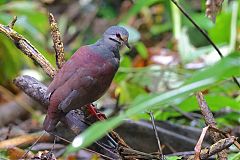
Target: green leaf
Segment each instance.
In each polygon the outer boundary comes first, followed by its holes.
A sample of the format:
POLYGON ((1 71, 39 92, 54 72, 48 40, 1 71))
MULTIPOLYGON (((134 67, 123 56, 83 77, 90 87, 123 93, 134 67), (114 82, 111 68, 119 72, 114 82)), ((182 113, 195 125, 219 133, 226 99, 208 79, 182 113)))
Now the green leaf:
POLYGON ((111 6, 107 4, 103 5, 102 4, 102 8, 101 6, 98 12, 98 16, 103 17, 103 18, 111 20, 112 19, 116 18, 117 14, 116 15, 116 10, 111 6))
POLYGON ((85 147, 91 144, 91 143, 104 136, 108 131, 122 123, 123 120, 134 115, 142 112, 148 109, 149 110, 173 101, 177 98, 183 97, 189 95, 189 94, 204 88, 208 87, 221 79, 226 76, 230 77, 233 74, 238 74, 240 65, 239 61, 236 63, 235 59, 240 59, 234 54, 222 60, 218 63, 202 71, 196 73, 197 76, 195 76, 185 85, 177 89, 166 92, 166 93, 146 96, 140 100, 135 101, 130 105, 128 110, 118 116, 102 122, 98 122, 93 125, 88 129, 78 136, 77 136, 73 142, 73 147, 71 144, 67 149, 67 153, 76 151, 80 149, 81 147, 85 147), (212 69, 220 65, 218 64, 222 64, 221 69, 218 68, 219 70, 215 76, 210 76, 210 78, 204 77, 210 74, 207 72, 212 72, 212 69), (231 72, 231 74, 224 74, 224 72, 231 72))
POLYGON ((217 79, 224 79, 225 77, 238 76, 240 75, 240 67, 239 69, 240 61, 240 53, 238 52, 234 52, 236 53, 233 53, 229 56, 224 58, 220 61, 214 65, 193 74, 186 82, 187 83, 195 82, 196 81, 202 79, 210 78, 211 77, 217 79))
MULTIPOLYGON (((240 103, 233 99, 225 96, 213 95, 206 95, 204 96, 208 105, 211 109, 212 111, 216 111, 222 109, 220 108, 228 107, 236 111, 240 109, 240 103)), ((199 106, 197 101, 195 97, 189 97, 189 98, 182 102, 179 106, 183 111, 187 112, 196 111, 194 110, 198 110, 199 106)))
MULTIPOLYGON (((202 29, 207 30, 215 26, 214 25, 214 24, 205 14, 193 12, 191 15, 191 16, 195 21, 202 29)), ((189 25, 191 23, 187 20, 185 21, 188 21, 189 25)), ((192 27, 192 24, 191 25, 192 27)))
POLYGON ((9 11, 9 10, 13 11, 26 12, 24 13, 31 12, 33 10, 37 11, 36 10, 38 5, 39 4, 33 1, 32 2, 30 1, 19 1, 13 2, 15 1, 11 2, 10 2, 0 6, 0 10, 1 12, 5 11, 9 11))
POLYGON ((163 24, 153 24, 150 29, 150 33, 153 35, 158 35, 165 32, 169 31, 172 27, 172 24, 169 22, 167 22, 163 24))
POLYGON ((147 49, 143 43, 142 42, 138 42, 138 44, 137 42, 135 46, 138 52, 141 56, 142 58, 146 59, 148 57, 148 53, 147 49))
POLYGON ((124 23, 126 23, 130 17, 132 17, 139 13, 143 7, 149 7, 151 5, 155 4, 155 3, 163 1, 164 0, 139 0, 135 1, 135 2, 133 6, 128 12, 126 16, 125 15, 121 21, 124 23))
POLYGON ((231 23, 231 12, 221 12, 221 13, 216 20, 216 25, 210 29, 208 31, 210 37, 214 42, 218 44, 225 43, 229 43, 230 39, 231 23))
POLYGON ((10 21, 11 23, 11 21, 13 18, 14 17, 9 14, 5 13, 1 13, 0 16, 0 20, 1 24, 8 24, 10 21))
POLYGON ((4 159, 2 160, 8 159, 7 154, 8 156, 7 151, 7 149, 0 149, 0 159, 4 159))
POLYGON ((20 70, 23 66, 23 58, 19 55, 15 55, 19 52, 17 49, 12 43, 10 40, 5 40, 6 37, 5 36, 1 34, 0 37, 0 67, 0 83, 4 83, 12 79, 18 74, 20 70))
POLYGON ((173 156, 169 156, 171 157, 166 157, 167 160, 177 160, 181 159, 181 157, 173 156))
POLYGON ((134 101, 127 111, 123 113, 118 116, 102 122, 98 122, 93 125, 88 129, 78 136, 77 136, 72 145, 68 146, 67 153, 76 151, 80 149, 81 147, 85 147, 91 144, 91 143, 105 135, 108 131, 122 123, 124 119, 132 116, 138 113, 140 113, 148 109, 152 109, 157 106, 163 105, 167 103, 171 103, 173 101, 177 98, 186 96, 196 91, 207 87, 215 83, 224 76, 230 77, 232 74, 236 74, 239 70, 240 65, 238 61, 237 65, 235 59, 240 59, 236 55, 232 55, 222 60, 218 63, 204 70, 204 72, 201 71, 194 76, 187 84, 177 89, 161 94, 151 95, 151 94, 139 100, 134 101), (220 64, 222 65, 220 71, 214 76, 210 76, 210 78, 206 78, 205 76, 210 74, 207 73, 213 71, 211 70, 220 64), (224 72, 231 72, 231 74, 224 74, 224 72))
POLYGON ((186 28, 183 28, 181 32, 179 31, 180 33, 178 35, 179 44, 178 47, 181 58, 181 60, 185 63, 189 61, 190 59, 191 61, 192 54, 191 56, 190 52, 193 52, 195 49, 191 43, 187 34, 187 32, 186 28))
POLYGON ((229 158, 228 156, 229 160, 240 160, 240 152, 239 152, 235 154, 232 154, 229 158))
POLYGON ((123 116, 119 116, 114 118, 108 119, 109 120, 102 122, 104 123, 99 123, 93 124, 91 128, 85 131, 81 136, 77 136, 74 140, 71 146, 70 144, 67 148, 65 155, 69 153, 71 153, 77 151, 82 147, 90 145, 91 143, 100 138, 104 136, 111 128, 115 127, 121 123, 124 117, 123 116), (89 134, 91 134, 91 138, 89 138, 89 134), (78 146, 80 145, 81 147, 78 146), (95 134, 92 134, 93 133, 95 134))
POLYGON ((120 95, 120 103, 123 104, 129 103, 138 96, 141 95, 145 95, 146 93, 146 91, 140 86, 134 83, 129 83, 125 81, 122 81, 119 85, 121 93, 120 91, 120 93, 121 97, 120 95))
POLYGON ((115 117, 102 122, 98 122, 93 125, 88 129, 74 139, 73 144, 73 145, 68 146, 67 151, 66 149, 66 154, 79 150, 80 148, 88 146, 96 140, 102 137, 109 131, 113 128, 116 127, 122 123, 124 119, 125 119, 133 115, 152 108, 157 105, 162 105, 181 96, 185 96, 190 93, 196 91, 216 82, 216 80, 214 79, 204 79, 206 80, 201 80, 194 83, 189 84, 174 90, 158 95, 156 95, 152 97, 151 95, 146 97, 144 101, 139 102, 139 101, 132 104, 127 111, 115 117))
POLYGON ((233 111, 224 115, 222 115, 216 118, 216 121, 219 127, 221 128, 225 128, 226 126, 230 128, 234 127, 239 125, 240 119, 239 114, 239 110, 235 112, 233 112, 233 111))

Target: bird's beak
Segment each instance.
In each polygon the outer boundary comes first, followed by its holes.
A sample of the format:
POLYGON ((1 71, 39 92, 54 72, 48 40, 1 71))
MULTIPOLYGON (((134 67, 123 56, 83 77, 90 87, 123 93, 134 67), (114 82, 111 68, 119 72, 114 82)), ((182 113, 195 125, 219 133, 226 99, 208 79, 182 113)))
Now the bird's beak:
POLYGON ((128 42, 128 36, 123 36, 122 39, 123 42, 130 50, 131 48, 128 42))
POLYGON ((129 44, 128 41, 125 41, 124 43, 130 50, 131 48, 129 44))

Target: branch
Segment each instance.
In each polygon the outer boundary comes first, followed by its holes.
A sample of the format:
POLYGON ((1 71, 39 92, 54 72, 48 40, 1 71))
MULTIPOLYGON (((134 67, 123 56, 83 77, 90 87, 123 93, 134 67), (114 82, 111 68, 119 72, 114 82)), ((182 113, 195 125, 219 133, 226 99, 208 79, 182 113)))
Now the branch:
POLYGON ((8 24, 8 27, 12 29, 13 29, 14 25, 17 20, 17 16, 14 16, 13 20, 8 24))
POLYGON ((204 127, 200 136, 196 145, 194 149, 195 153, 194 159, 196 160, 200 160, 201 147, 202 147, 203 140, 206 134, 209 127, 210 126, 205 126, 207 127, 204 127))
POLYGON ((54 68, 48 61, 33 45, 24 37, 12 29, 17 19, 16 16, 11 23, 7 26, 0 24, 0 32, 4 33, 7 37, 11 39, 18 49, 22 51, 23 53, 36 62, 40 65, 43 69, 50 77, 54 77, 56 71, 54 68))
MULTIPOLYGON (((204 98, 202 93, 200 92, 199 91, 196 95, 200 108, 202 114, 204 118, 206 125, 212 127, 216 128, 217 126, 216 127, 216 122, 211 111, 206 102, 204 98)), ((210 136, 214 142, 215 143, 220 140, 221 140, 222 136, 221 138, 220 134, 210 130, 210 136)), ((222 159, 226 159, 227 157, 227 152, 226 150, 222 150, 222 151, 218 153, 218 156, 220 160, 222 159)))
MULTIPOLYGON (((56 71, 52 66, 46 59, 29 41, 12 29, 16 21, 15 17, 14 20, 7 26, 0 24, 0 32, 4 33, 7 37, 11 39, 16 46, 16 47, 33 60, 38 63, 49 76, 53 78, 56 72, 56 71)), ((54 134, 61 137, 66 137, 71 140, 77 135, 91 125, 86 123, 85 117, 80 116, 82 115, 86 116, 82 113, 72 111, 74 112, 69 112, 66 116, 62 118, 61 122, 66 125, 61 125, 57 126, 57 130, 54 134)), ((44 97, 47 87, 32 77, 28 76, 21 76, 14 79, 14 83, 20 88, 28 95, 41 104, 46 107, 50 101, 44 97)), ((103 155, 107 155, 115 159, 119 159, 119 155, 117 151, 118 146, 110 144, 111 140, 104 138, 94 143, 90 148, 96 149, 96 151, 100 151, 103 155), (104 147, 106 146, 111 146, 108 148, 104 147)), ((88 113, 87 111, 83 113, 88 113)), ((117 144, 116 142, 113 144, 117 144)))
POLYGON ((44 96, 47 90, 47 87, 43 84, 38 81, 34 78, 26 75, 27 76, 20 76, 14 79, 13 82, 15 85, 23 91, 29 96, 44 106, 47 106, 49 103, 48 98, 47 100, 44 96))
MULTIPOLYGON (((87 113, 86 108, 82 106, 83 111, 78 110, 74 111, 75 110, 71 111, 64 116, 61 120, 62 124, 58 125, 55 130, 52 134, 62 138, 69 142, 73 140, 75 136, 79 134, 90 126, 90 124, 95 122, 89 122, 87 118, 84 118, 89 116, 84 113, 87 113)), ((47 107, 48 103, 49 103, 48 99, 44 97, 47 87, 43 84, 35 79, 35 78, 28 76, 24 75, 26 76, 21 76, 14 79, 14 84, 24 91, 25 93, 44 106, 47 107)), ((112 147, 110 143, 112 141, 107 138, 104 138, 96 142, 91 146, 89 148, 94 150, 96 151, 100 151, 102 154, 107 155, 113 158, 119 158, 119 155, 115 153, 117 153, 117 146, 112 147), (103 146, 111 146, 111 147, 107 148, 103 146)), ((115 144, 117 144, 116 141, 115 144)))
POLYGON ((152 112, 151 111, 147 114, 149 114, 151 119, 154 132, 157 142, 158 146, 159 154, 159 158, 162 160, 164 160, 164 156, 162 151, 161 144, 157 131, 155 123, 155 120, 152 112))
POLYGON ((49 20, 51 32, 52 39, 54 44, 54 46, 53 46, 55 50, 56 60, 57 67, 60 69, 63 65, 65 62, 64 54, 64 50, 63 41, 62 43, 60 32, 58 28, 57 23, 53 15, 51 14, 53 13, 49 13, 49 20))
MULTIPOLYGON (((82 110, 73 110, 66 114, 66 116, 63 116, 59 125, 57 125, 56 130, 52 134, 62 139, 67 142, 71 142, 75 137, 75 136, 79 134, 88 128, 92 123, 96 122, 96 118, 91 118, 86 110, 86 107, 81 107, 82 110)), ((154 157, 155 159, 159 159, 157 155, 144 153, 131 149, 117 133, 112 130, 108 135, 93 144, 88 148, 95 151, 99 151, 101 155, 102 154, 115 159, 119 159, 119 154, 124 157, 150 157, 154 157), (111 141, 112 138, 115 142, 111 141)), ((15 85, 16 85, 32 98, 46 107, 49 102, 44 96, 46 91, 47 87, 40 82, 34 78, 26 75, 18 77, 14 80, 15 85)))
MULTIPOLYGON (((227 138, 223 139, 220 140, 215 143, 208 148, 202 149, 200 153, 200 159, 207 159, 213 155, 219 153, 224 150, 230 147, 234 142, 235 140, 236 142, 237 138, 232 136, 232 137, 227 138)), ((182 159, 187 160, 195 160, 195 155, 192 155, 190 156, 185 157, 182 159)))
MULTIPOLYGON (((83 131, 87 129, 91 124, 97 121, 96 117, 91 117, 86 107, 81 107, 82 110, 73 110, 68 113, 62 117, 61 122, 63 122, 56 126, 56 130, 52 134, 62 139, 67 142, 71 142, 75 136, 79 134, 83 131)), ((16 18, 7 26, 0 24, 0 32, 4 33, 7 37, 11 39, 16 46, 25 54, 38 63, 49 76, 53 78, 56 72, 56 71, 41 53, 29 42, 21 35, 12 29, 16 20, 16 18)), ((119 148, 121 148, 124 150, 132 150, 130 155, 137 156, 136 154, 141 152, 139 152, 131 149, 117 133, 112 130, 110 133, 90 146, 89 148, 98 152, 104 156, 109 157, 106 159, 120 159, 119 148)), ((45 85, 41 83, 34 78, 29 76, 21 76, 14 79, 14 84, 20 88, 24 92, 45 107, 49 104, 48 99, 44 96, 47 89, 45 85)), ((64 53, 59 31, 55 30, 56 26, 51 28, 52 34, 57 37, 53 37, 54 44, 57 44, 55 48, 57 59, 58 66, 60 69, 64 62, 64 53), (59 41, 61 44, 58 45, 59 41)), ((54 18, 51 14, 49 18, 50 24, 56 25, 54 18)), ((145 153, 141 153, 138 157, 142 155, 149 157, 158 157, 153 155, 145 153)))

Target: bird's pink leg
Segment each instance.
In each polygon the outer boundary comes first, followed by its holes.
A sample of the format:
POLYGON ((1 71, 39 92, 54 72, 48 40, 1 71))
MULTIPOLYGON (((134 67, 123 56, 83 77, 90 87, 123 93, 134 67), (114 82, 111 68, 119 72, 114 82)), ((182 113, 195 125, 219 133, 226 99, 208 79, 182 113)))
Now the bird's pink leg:
POLYGON ((92 104, 87 104, 89 105, 86 105, 88 111, 91 116, 95 117, 99 120, 101 120, 99 121, 104 120, 108 118, 104 115, 106 114, 100 113, 102 112, 97 111, 96 107, 92 104))

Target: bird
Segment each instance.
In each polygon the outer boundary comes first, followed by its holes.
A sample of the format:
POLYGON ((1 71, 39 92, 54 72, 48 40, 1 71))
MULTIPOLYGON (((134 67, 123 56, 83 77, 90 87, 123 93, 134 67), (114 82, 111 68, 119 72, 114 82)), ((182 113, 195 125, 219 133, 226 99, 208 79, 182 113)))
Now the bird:
POLYGON ((119 67, 120 57, 119 51, 122 46, 126 46, 130 48, 128 41, 129 34, 127 30, 123 27, 119 26, 111 26, 104 32, 102 36, 97 42, 93 44, 80 47, 62 67, 56 74, 53 80, 49 85, 47 90, 45 96, 49 101, 48 109, 43 125, 44 130, 48 132, 52 132, 56 127, 62 116, 70 111, 75 109, 79 109, 99 99, 108 89, 119 67))

